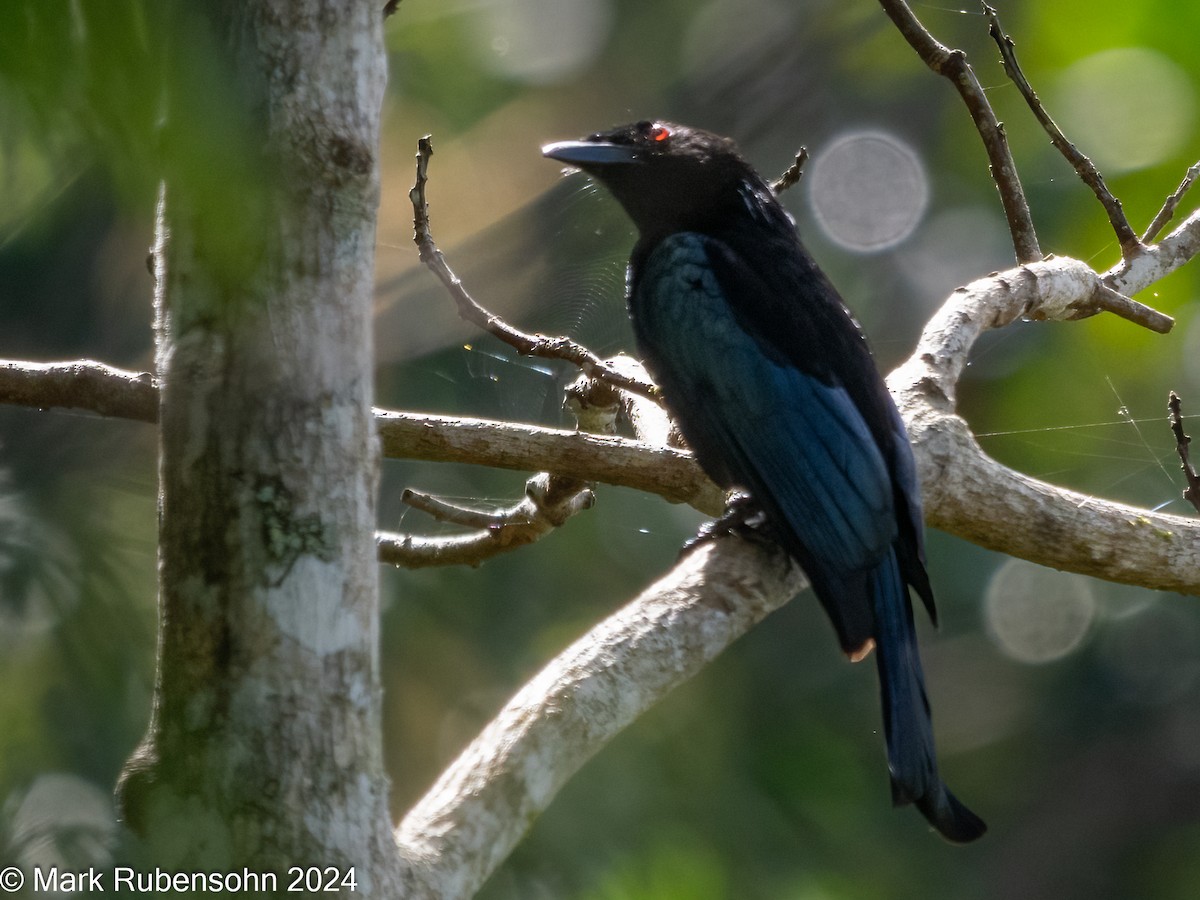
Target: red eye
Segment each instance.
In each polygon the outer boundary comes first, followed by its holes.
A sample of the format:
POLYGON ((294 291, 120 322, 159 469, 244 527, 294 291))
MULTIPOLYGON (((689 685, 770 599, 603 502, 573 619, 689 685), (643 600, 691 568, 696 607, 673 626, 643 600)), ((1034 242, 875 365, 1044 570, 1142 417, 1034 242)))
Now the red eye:
POLYGON ((670 129, 663 125, 659 124, 654 124, 649 131, 649 138, 655 142, 663 142, 667 140, 671 137, 671 133, 670 129))

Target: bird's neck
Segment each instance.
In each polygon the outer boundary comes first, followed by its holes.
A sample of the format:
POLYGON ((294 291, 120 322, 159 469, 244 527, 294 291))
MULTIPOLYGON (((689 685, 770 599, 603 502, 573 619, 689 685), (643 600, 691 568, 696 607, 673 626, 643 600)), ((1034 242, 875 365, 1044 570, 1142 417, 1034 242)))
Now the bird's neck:
POLYGON ((660 205, 657 209, 633 216, 638 227, 639 237, 631 259, 633 270, 637 271, 661 241, 672 235, 682 233, 697 233, 727 243, 739 243, 748 239, 755 240, 764 236, 764 231, 771 237, 793 237, 796 224, 779 203, 769 186, 756 176, 752 179, 742 179, 728 185, 717 193, 701 198, 688 197, 685 202, 660 205))

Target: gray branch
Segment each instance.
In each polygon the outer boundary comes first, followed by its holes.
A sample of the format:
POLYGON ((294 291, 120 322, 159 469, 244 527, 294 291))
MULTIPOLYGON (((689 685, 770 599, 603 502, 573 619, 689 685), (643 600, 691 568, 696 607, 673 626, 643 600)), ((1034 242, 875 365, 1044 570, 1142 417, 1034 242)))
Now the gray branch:
POLYGON ((527 482, 525 496, 510 507, 496 511, 485 511, 463 507, 411 490, 406 490, 402 498, 408 505, 422 510, 442 521, 475 529, 469 533, 444 536, 434 536, 378 532, 376 538, 379 562, 406 568, 452 565, 477 566, 489 558, 535 542, 564 524, 569 518, 593 505, 595 496, 585 482, 540 472, 527 482))
POLYGON ((1088 302, 1099 284, 1112 280, 1126 290, 1140 289, 1175 270, 1185 245, 1194 253, 1200 225, 1200 214, 1194 214, 1151 254, 1146 266, 1139 259, 1102 278, 1084 264, 1071 259, 1051 259, 994 275, 959 289, 929 322, 912 357, 889 376, 888 382, 907 424, 917 455, 928 523, 991 549, 1048 566, 1117 581, 1188 594, 1200 594, 1200 521, 1121 505, 1038 481, 999 464, 984 453, 955 407, 957 383, 975 340, 987 329, 1001 327, 1019 317, 1065 320, 1077 317, 1080 304, 1088 302))
POLYGON ((404 818, 395 832, 405 862, 406 896, 412 900, 463 900, 472 896, 509 853, 562 786, 599 749, 675 687, 693 676, 735 640, 805 587, 803 577, 781 552, 732 537, 709 543, 686 555, 673 570, 565 650, 519 691, 404 818))

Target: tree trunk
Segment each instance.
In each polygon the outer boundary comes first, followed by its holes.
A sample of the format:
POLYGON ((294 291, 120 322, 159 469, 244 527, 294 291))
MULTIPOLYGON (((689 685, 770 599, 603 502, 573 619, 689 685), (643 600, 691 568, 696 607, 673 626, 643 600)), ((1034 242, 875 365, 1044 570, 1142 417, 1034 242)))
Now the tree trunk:
POLYGON ((161 384, 158 677, 152 724, 121 782, 120 797, 138 871, 278 873, 280 893, 290 884, 289 867, 354 868, 355 896, 396 896, 398 862, 389 817, 381 749, 377 570, 373 538, 378 457, 371 414, 373 365, 370 321, 378 180, 377 155, 379 114, 386 74, 379 6, 360 0, 251 0, 183 29, 182 43, 208 27, 233 104, 206 121, 215 88, 187 72, 168 82, 164 188, 160 197, 154 263, 157 286, 157 366, 161 384), (222 155, 203 159, 204 141, 252 149, 252 163, 220 172, 222 155))

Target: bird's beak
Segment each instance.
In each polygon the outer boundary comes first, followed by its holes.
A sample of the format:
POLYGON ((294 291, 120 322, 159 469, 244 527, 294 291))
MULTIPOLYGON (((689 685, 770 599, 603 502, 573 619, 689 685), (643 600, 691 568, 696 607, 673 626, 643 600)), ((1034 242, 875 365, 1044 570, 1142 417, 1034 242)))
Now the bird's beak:
POLYGON ((576 167, 584 168, 617 164, 626 164, 636 162, 639 158, 635 150, 630 146, 601 142, 577 141, 563 141, 548 144, 542 147, 543 156, 563 162, 576 167))

